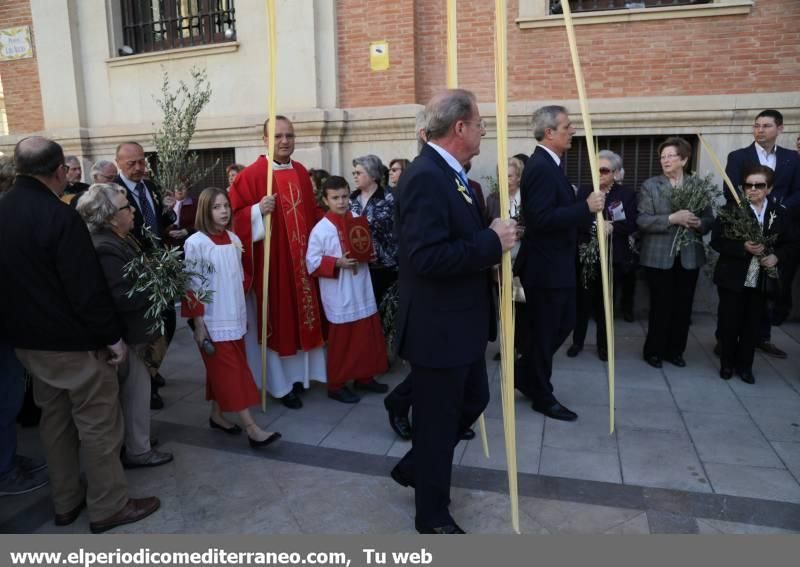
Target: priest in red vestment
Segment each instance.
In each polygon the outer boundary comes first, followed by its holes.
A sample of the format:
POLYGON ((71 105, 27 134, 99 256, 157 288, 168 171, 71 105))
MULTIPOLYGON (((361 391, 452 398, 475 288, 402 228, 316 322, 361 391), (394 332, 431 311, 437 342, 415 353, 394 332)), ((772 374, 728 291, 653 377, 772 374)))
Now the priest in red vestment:
MULTIPOLYGON (((264 154, 238 174, 230 189, 229 195, 234 215, 234 231, 242 242, 246 297, 248 312, 248 330, 245 339, 248 362, 260 388, 261 359, 264 251, 263 246, 265 231, 262 215, 271 214, 271 224, 267 335, 267 391, 292 410, 302 407, 296 383, 308 388, 310 379, 326 383, 326 370, 323 343, 322 315, 317 282, 308 274, 305 262, 309 233, 324 213, 316 204, 309 175, 304 165, 290 159, 296 142, 292 121, 281 115, 276 119, 274 159, 269 163, 264 154), (268 169, 273 175, 273 196, 266 197, 268 169)), ((264 126, 264 143, 267 144, 267 122, 264 126)))

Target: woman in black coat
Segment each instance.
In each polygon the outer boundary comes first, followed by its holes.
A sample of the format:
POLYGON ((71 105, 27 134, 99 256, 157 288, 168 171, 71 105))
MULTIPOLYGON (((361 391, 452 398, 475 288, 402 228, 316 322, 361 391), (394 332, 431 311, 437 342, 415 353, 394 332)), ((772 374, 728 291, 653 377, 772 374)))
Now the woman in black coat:
MULTIPOLYGON (((746 168, 742 188, 749 203, 744 203, 748 213, 758 222, 765 237, 775 237, 775 242, 766 245, 733 237, 730 226, 725 219, 717 217, 712 230, 711 246, 720 254, 714 273, 714 282, 717 286, 719 297, 718 319, 721 363, 720 377, 728 381, 736 372, 744 382, 752 385, 755 381, 752 368, 759 324, 763 317, 769 290, 778 284, 777 272, 780 268, 782 259, 786 258, 792 245, 790 234, 790 220, 786 209, 771 202, 768 197, 773 185, 773 171, 768 167, 760 165, 746 168)), ((730 201, 725 208, 732 212, 738 205, 730 201)))
MULTIPOLYGON (((607 222, 607 229, 611 234, 611 259, 615 282, 619 280, 619 276, 635 268, 635 256, 629 245, 629 237, 637 231, 637 206, 635 193, 623 187, 615 182, 615 175, 622 167, 622 159, 615 153, 604 149, 599 155, 600 190, 606 194, 604 217, 607 222)), ((607 361, 607 347, 601 274, 599 263, 592 266, 580 266, 577 285, 576 322, 573 332, 572 344, 566 353, 570 357, 576 357, 583 348, 590 315, 594 318, 597 328, 597 345, 598 357, 603 361, 607 361), (595 274, 588 287, 584 287, 583 270, 593 269, 595 274)), ((588 244, 592 237, 594 221, 578 231, 578 244, 588 244)), ((582 187, 577 194, 578 201, 586 199, 592 190, 592 187, 582 187)))

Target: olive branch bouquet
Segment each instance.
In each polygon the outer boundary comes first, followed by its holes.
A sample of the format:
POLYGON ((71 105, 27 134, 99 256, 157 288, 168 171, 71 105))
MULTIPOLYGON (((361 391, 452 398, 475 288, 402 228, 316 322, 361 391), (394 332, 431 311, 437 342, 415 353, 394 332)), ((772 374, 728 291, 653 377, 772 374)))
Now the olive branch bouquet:
POLYGON ((174 247, 162 247, 158 238, 145 226, 142 233, 151 244, 123 267, 123 276, 133 283, 127 294, 129 298, 138 293, 146 293, 149 301, 149 307, 145 314, 146 318, 154 321, 148 332, 154 334, 164 334, 165 322, 161 314, 183 298, 208 305, 213 299, 213 291, 207 288, 209 274, 213 273, 213 265, 204 261, 185 262, 182 249, 174 247), (190 289, 194 291, 191 296, 187 293, 190 289))
MULTIPOLYGON (((720 188, 714 181, 713 176, 710 174, 704 177, 696 175, 685 176, 682 183, 673 189, 671 199, 672 211, 687 210, 699 217, 707 207, 716 208, 722 196, 720 188)), ((677 256, 684 247, 701 240, 700 236, 694 231, 682 226, 678 226, 670 251, 671 256, 677 256)))

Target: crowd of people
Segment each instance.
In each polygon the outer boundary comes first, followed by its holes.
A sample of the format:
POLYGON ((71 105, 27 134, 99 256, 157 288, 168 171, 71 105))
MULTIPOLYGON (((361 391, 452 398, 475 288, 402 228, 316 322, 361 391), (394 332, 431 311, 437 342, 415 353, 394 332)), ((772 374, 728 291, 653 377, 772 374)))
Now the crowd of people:
MULTIPOLYGON (((412 447, 390 473, 398 484, 415 488, 416 526, 421 533, 464 533, 449 514, 451 458, 457 441, 475 437, 472 426, 490 399, 484 351, 497 334, 498 265, 504 250, 512 253, 517 320, 515 385, 537 411, 552 419, 573 421, 579 416, 557 400, 553 380, 553 357, 572 333, 568 357, 582 353, 590 317, 597 322, 597 356, 607 361, 601 274, 596 253, 598 213, 609 237, 613 278, 624 320, 633 321, 636 275, 641 269, 651 294, 643 359, 657 369, 665 362, 683 368, 695 288, 706 259, 705 234, 719 257, 712 278, 719 291, 717 346, 721 378, 754 383, 754 349, 785 358, 786 354, 770 342, 769 328, 788 317, 799 249, 800 154, 776 145, 784 121, 777 110, 765 110, 755 118, 753 145, 729 153, 727 173, 742 195, 728 193, 722 212, 677 208, 672 195, 690 180, 691 144, 679 137, 669 137, 657 148, 662 172, 637 188, 625 186, 622 157, 607 149, 598 154, 599 191, 571 184, 562 162, 576 132, 564 106, 544 106, 532 115, 535 150, 508 159, 508 219, 502 219, 499 193, 488 194, 467 174, 487 129, 472 92, 456 89, 437 94, 426 107, 420 154, 413 160, 365 155, 352 159, 352 181, 294 161, 295 127, 285 115, 274 119, 275 151, 246 167, 235 163, 226 168, 227 189, 207 188, 194 198, 186 186, 165 192, 148 179, 144 150, 137 141, 119 144, 113 161, 99 160, 91 169, 92 186, 82 183, 81 162, 50 139, 34 136, 18 142, 13 161, 0 163, 0 173, 11 187, 0 196, 0 294, 16 299, 3 305, 0 344, 3 454, 0 463, 0 494, 20 494, 51 483, 57 525, 72 524, 86 506, 93 533, 142 519, 160 507, 158 497, 130 498, 123 468, 156 467, 174 460, 150 435, 150 411, 164 406, 157 390, 167 382, 158 372, 177 324, 174 305, 154 314, 146 294, 136 290, 125 268, 133 259, 166 246, 183 249, 186 266, 203 267, 205 277, 193 277, 180 304, 205 366, 210 428, 234 436, 245 432, 251 448, 269 447, 281 433, 262 430, 249 411, 260 402, 261 346, 266 342, 267 392, 289 409, 299 410, 311 381, 325 383, 331 400, 356 404, 362 395, 390 392, 377 378, 388 370, 390 348, 411 365, 408 377, 384 398, 391 428, 412 447), (17 455, 13 420, 22 404, 24 371, 31 375, 46 462, 17 455), (379 308, 395 298, 390 346, 379 308), (368 228, 369 252, 356 250, 352 227, 368 228), (266 176, 273 175, 273 195, 266 196, 266 176), (87 483, 80 481, 79 444, 87 483), (676 250, 677 232, 689 234, 676 250), (269 255, 263 248, 269 230, 269 255)), ((269 123, 263 124, 263 141, 267 147, 269 123)))

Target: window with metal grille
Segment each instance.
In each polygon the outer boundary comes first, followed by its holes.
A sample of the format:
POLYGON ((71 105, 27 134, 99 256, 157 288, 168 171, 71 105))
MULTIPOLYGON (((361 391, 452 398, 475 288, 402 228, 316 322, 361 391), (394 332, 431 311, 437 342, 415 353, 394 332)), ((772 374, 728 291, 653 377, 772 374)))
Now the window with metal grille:
POLYGON ((235 40, 235 17, 234 0, 121 0, 124 44, 133 48, 135 54, 231 41, 235 40))
MULTIPOLYGON (((641 185, 646 179, 661 174, 660 157, 657 150, 660 143, 670 136, 664 135, 657 136, 602 136, 598 138, 598 150, 608 149, 621 156, 625 173, 623 185, 632 189, 638 190, 641 185)), ((564 160, 567 175, 571 183, 577 186, 591 185, 592 181, 585 138, 576 136, 572 139, 572 147, 566 154, 564 160)), ((697 150, 699 141, 696 135, 679 135, 692 145, 692 155, 689 161, 689 166, 691 170, 695 169, 697 150)))
MULTIPOLYGON (((642 8, 683 6, 713 3, 714 0, 569 0, 572 13, 610 10, 631 9, 642 8)), ((550 14, 563 14, 562 0, 550 0, 550 14)))
MULTIPOLYGON (((196 197, 205 187, 213 187, 224 188, 228 187, 227 177, 225 173, 225 168, 229 165, 235 162, 235 148, 215 148, 213 149, 191 150, 198 155, 198 169, 204 169, 213 165, 214 167, 206 177, 197 182, 194 186, 190 188, 190 194, 196 197)), ((151 169, 154 173, 158 171, 158 161, 156 152, 146 152, 146 158, 151 169)))

